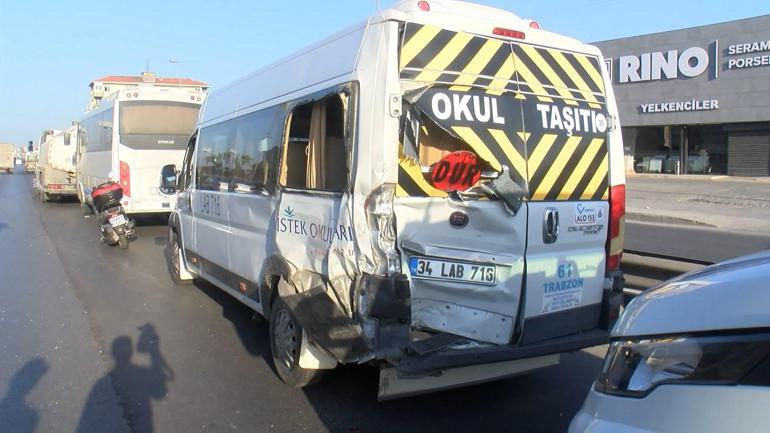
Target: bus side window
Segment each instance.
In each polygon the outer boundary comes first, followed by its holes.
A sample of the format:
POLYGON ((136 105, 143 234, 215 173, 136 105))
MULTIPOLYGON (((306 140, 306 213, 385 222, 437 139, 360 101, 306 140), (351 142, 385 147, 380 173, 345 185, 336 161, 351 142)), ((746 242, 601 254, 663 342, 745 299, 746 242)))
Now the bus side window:
POLYGON ((347 152, 345 140, 345 118, 347 97, 342 94, 338 94, 297 106, 290 115, 289 126, 286 142, 280 181, 285 187, 322 190, 338 192, 344 191, 348 185, 347 152))

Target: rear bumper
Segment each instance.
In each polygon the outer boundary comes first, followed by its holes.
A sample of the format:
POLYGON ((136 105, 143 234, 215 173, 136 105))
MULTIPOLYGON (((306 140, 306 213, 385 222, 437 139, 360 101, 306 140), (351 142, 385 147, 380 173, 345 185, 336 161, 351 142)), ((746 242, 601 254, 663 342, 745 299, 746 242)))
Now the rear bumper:
POLYGON ((569 352, 604 344, 609 343, 609 334, 607 330, 597 328, 571 335, 524 346, 514 345, 494 346, 466 349, 449 349, 425 355, 408 354, 400 359, 395 367, 401 374, 421 376, 448 369, 473 365, 495 363, 569 352))
POLYGON ((59 188, 50 188, 48 187, 44 188, 44 192, 50 195, 68 195, 77 196, 77 188, 75 184, 61 184, 59 188))
POLYGON ((145 199, 140 199, 130 198, 128 206, 124 206, 125 212, 131 214, 168 214, 176 209, 176 202, 175 197, 169 195, 169 197, 145 199))
MULTIPOLYGON (((399 373, 406 376, 423 376, 450 369, 475 365, 505 362, 569 352, 609 343, 609 332, 618 316, 623 297, 622 286, 622 276, 619 272, 609 276, 605 286, 602 302, 524 320, 522 324, 523 331, 508 344, 463 348, 462 343, 454 341, 451 334, 439 334, 424 340, 412 341, 409 335, 411 326, 410 289, 408 279, 403 275, 387 277, 366 276, 362 281, 366 296, 364 316, 376 319, 378 328, 374 340, 376 357, 388 360, 399 373)), ((460 340, 473 341, 471 339, 456 337, 460 340)))

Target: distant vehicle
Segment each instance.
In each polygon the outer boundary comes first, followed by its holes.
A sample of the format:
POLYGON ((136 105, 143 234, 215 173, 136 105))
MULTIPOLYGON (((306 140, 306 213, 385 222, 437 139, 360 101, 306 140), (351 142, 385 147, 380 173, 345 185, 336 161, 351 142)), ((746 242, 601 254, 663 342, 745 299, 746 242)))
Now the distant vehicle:
POLYGON ((77 128, 73 126, 64 130, 45 130, 41 136, 39 147, 39 158, 35 167, 36 177, 35 186, 42 202, 67 196, 75 196, 77 192, 76 186, 75 159, 77 136, 77 128))
POLYGON ((5 143, 0 143, 0 171, 4 171, 8 174, 13 174, 14 166, 15 152, 15 148, 13 144, 5 143))
POLYGON ((37 151, 32 152, 27 152, 24 159, 24 169, 25 173, 35 173, 39 155, 37 151))
POLYGON ((767 409, 770 397, 770 250, 713 265, 676 278, 644 292, 630 303, 613 329, 612 340, 601 371, 584 404, 570 425, 569 433, 630 432, 646 432, 709 433, 770 431, 767 409))
POLYGON ((622 276, 619 268, 623 237, 624 191, 623 150, 613 94, 599 49, 547 31, 508 12, 467 2, 406 1, 212 93, 207 100, 177 177, 177 166, 163 167, 161 190, 177 193, 178 210, 169 218, 172 274, 176 282, 200 275, 270 320, 270 341, 277 372, 284 382, 297 388, 317 381, 320 370, 351 363, 371 363, 381 367, 381 399, 496 379, 556 364, 561 353, 605 343, 622 301, 622 276))
POLYGON ((160 192, 158 186, 158 173, 164 164, 180 164, 189 138, 194 129, 204 94, 198 91, 181 88, 162 88, 150 86, 137 86, 116 92, 103 99, 100 104, 80 121, 81 139, 78 150, 77 172, 78 178, 78 196, 84 205, 92 206, 91 193, 93 187, 111 180, 119 181, 123 189, 122 206, 128 214, 170 212, 175 205, 174 197, 160 192))

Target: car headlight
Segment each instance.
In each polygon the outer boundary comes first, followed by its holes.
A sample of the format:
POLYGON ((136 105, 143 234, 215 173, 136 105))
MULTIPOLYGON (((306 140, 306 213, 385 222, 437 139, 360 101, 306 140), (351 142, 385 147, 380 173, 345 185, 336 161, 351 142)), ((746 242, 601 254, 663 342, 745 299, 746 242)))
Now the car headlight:
POLYGON ((635 397, 643 397, 660 384, 756 384, 754 378, 747 383, 746 378, 750 375, 764 382, 770 365, 770 333, 755 333, 757 334, 694 336, 669 336, 654 338, 621 340, 612 342, 595 385, 597 391, 611 394, 635 397), (758 375, 754 370, 762 370, 758 375))

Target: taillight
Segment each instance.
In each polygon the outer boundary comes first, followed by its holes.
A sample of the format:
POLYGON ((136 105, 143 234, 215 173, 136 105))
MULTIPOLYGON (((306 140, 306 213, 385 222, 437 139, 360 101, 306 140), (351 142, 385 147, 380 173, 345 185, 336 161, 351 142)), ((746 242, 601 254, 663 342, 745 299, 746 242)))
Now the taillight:
POLYGON ((623 248, 625 215, 625 185, 615 185, 610 188, 609 195, 609 205, 610 209, 608 233, 608 237, 606 246, 607 256, 607 270, 610 271, 620 269, 623 248))
POLYGON ((126 162, 120 161, 120 184, 123 189, 124 196, 129 197, 131 196, 130 183, 130 168, 126 162))

